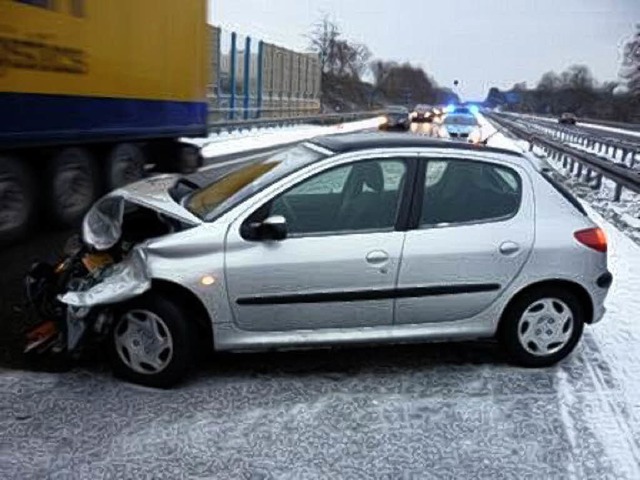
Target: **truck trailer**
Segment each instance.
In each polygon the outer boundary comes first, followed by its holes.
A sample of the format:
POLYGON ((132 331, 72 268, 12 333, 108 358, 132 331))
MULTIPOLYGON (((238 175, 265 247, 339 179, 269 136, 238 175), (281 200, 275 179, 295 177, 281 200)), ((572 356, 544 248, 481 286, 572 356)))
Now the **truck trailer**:
POLYGON ((196 148, 180 139, 207 135, 207 84, 209 79, 207 9, 207 0, 0 0, 0 245, 23 238, 38 222, 60 227, 76 225, 90 206, 102 193, 141 178, 150 162, 163 171, 188 171, 196 168, 202 160, 196 148))

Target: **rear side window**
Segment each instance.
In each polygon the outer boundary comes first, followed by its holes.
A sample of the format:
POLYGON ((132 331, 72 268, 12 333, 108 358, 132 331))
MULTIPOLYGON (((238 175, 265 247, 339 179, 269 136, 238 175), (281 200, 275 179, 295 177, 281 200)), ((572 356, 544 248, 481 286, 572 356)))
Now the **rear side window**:
POLYGON ((522 189, 521 177, 511 168, 481 162, 458 160, 439 160, 427 162, 425 189, 420 222, 421 226, 439 226, 503 220, 514 216, 520 208, 522 189))
POLYGON ((545 171, 541 171, 541 175, 547 182, 553 186, 555 190, 559 193, 572 205, 581 213, 587 217, 587 213, 583 206, 571 192, 559 182, 554 179, 551 174, 545 171))

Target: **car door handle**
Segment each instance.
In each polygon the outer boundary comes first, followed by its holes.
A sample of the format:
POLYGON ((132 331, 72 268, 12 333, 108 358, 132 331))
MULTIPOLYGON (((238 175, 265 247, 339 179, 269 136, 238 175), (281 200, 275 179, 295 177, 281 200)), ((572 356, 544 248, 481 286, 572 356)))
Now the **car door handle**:
POLYGON ((520 246, 516 243, 511 241, 506 241, 501 244, 499 248, 500 253, 504 255, 511 255, 516 253, 520 250, 520 246))
POLYGON ((386 263, 389 259, 389 256, 387 252, 380 250, 376 250, 369 252, 366 256, 366 261, 371 264, 378 265, 386 263))

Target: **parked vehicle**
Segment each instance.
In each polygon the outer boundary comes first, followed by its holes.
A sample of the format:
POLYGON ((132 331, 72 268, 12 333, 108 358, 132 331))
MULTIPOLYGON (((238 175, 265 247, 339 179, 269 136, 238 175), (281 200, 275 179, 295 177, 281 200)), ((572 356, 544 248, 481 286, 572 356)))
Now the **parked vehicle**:
POLYGON ((438 130, 438 136, 441 138, 445 138, 473 143, 479 143, 481 140, 481 129, 474 115, 463 113, 452 113, 445 116, 438 130))
POLYGON ((121 2, 62 2, 17 0, 0 2, 0 41, 3 45, 0 75, 0 244, 22 238, 38 219, 66 227, 80 222, 85 212, 102 193, 143 177, 148 159, 164 171, 192 171, 202 162, 194 146, 179 141, 180 137, 207 136, 207 86, 209 79, 207 0, 193 0, 186 5, 170 0, 149 2, 140 0, 121 2), (171 29, 159 28, 170 23, 171 29))
POLYGON ((415 105, 416 106, 411 114, 411 120, 415 122, 432 122, 435 115, 434 111, 430 105, 422 104, 415 105))
POLYGON ((495 337, 514 363, 531 367, 549 366, 569 355, 579 341, 584 325, 600 321, 612 275, 607 271, 606 238, 573 197, 520 154, 505 150, 410 135, 372 133, 326 136, 237 168, 205 184, 173 175, 145 180, 107 195, 90 209, 83 223, 83 245, 55 266, 37 265, 27 279, 28 298, 46 322, 31 333, 29 350, 74 352, 91 338, 100 337, 109 347, 115 371, 124 378, 147 385, 166 387, 178 382, 187 371, 199 339, 219 350, 243 351, 327 345, 489 338, 495 337))
POLYGON ((558 123, 562 124, 566 124, 575 125, 577 122, 577 118, 575 114, 568 112, 564 112, 566 113, 562 113, 562 114, 558 120, 558 123))
POLYGON ((391 106, 386 109, 385 120, 380 128, 386 130, 393 129, 410 130, 411 122, 410 114, 407 108, 403 106, 391 106))

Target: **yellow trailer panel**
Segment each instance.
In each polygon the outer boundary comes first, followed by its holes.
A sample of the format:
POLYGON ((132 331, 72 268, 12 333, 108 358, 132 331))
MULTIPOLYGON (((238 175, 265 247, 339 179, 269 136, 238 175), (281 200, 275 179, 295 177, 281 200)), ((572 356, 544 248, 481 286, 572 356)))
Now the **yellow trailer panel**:
POLYGON ((0 92, 71 95, 188 101, 205 101, 208 78, 207 45, 206 0, 0 0, 0 92))

